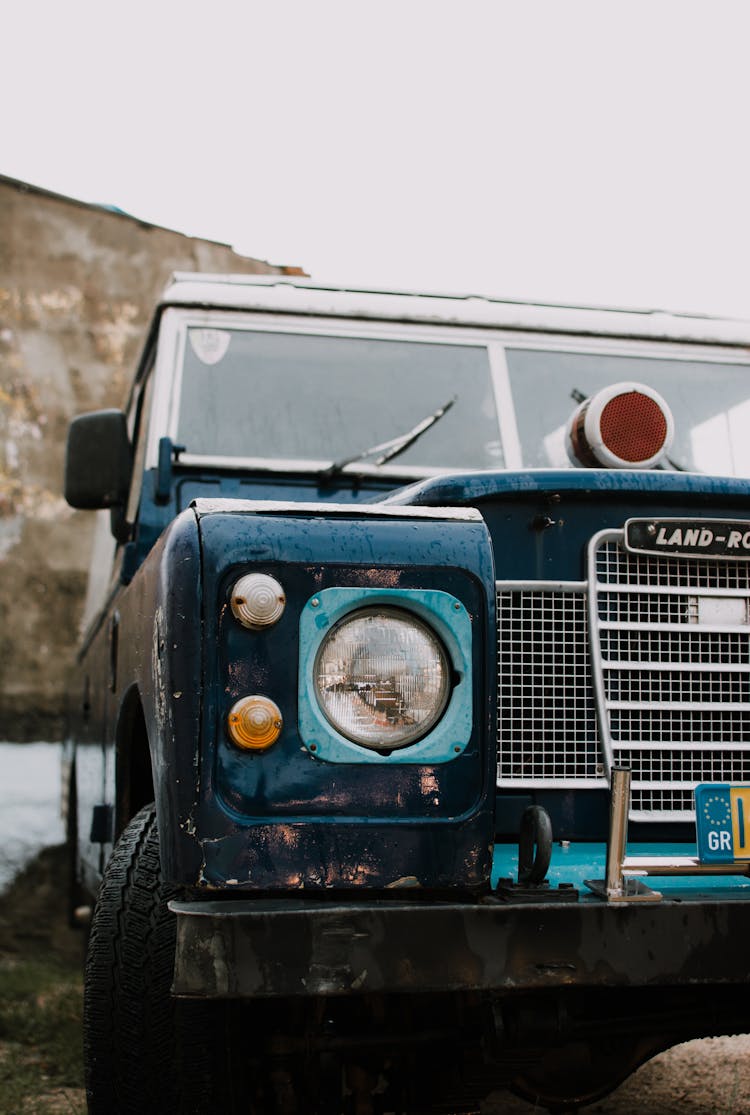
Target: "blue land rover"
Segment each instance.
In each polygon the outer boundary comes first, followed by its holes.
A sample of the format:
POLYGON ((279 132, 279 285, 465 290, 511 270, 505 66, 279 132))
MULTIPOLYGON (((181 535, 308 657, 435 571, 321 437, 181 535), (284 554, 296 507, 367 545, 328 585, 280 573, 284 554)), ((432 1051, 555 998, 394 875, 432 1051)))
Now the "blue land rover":
POLYGON ((126 408, 80 416, 70 427, 65 495, 72 506, 99 510, 67 748, 69 831, 79 918, 95 900, 86 967, 85 1043, 88 1107, 96 1115, 178 1112, 471 1112, 490 1090, 507 1087, 555 1111, 602 1096, 654 1052, 686 1038, 748 1029, 750 898, 750 325, 706 319, 323 287, 300 279, 178 274, 159 303, 126 408))

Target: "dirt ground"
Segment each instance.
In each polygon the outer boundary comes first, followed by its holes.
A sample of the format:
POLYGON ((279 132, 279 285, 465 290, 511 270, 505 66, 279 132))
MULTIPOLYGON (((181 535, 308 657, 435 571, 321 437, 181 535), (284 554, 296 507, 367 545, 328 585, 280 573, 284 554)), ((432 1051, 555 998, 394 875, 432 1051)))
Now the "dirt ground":
POLYGON ((86 1108, 83 1086, 81 1040, 83 935, 67 926, 63 881, 65 877, 65 850, 61 847, 45 849, 0 897, 0 1115, 83 1115, 86 1108))
MULTIPOLYGON (((0 898, 0 1115, 83 1115, 85 1108, 80 1050, 82 934, 67 927, 64 895, 65 859, 63 848, 46 849, 0 898)), ((687 1042, 652 1059, 608 1098, 585 1109, 591 1115, 750 1115, 750 1035, 687 1042)), ((488 1098, 482 1105, 482 1115, 524 1115, 543 1110, 504 1091, 488 1098)))
POLYGON ((9 889, 0 895, 0 958, 48 955, 79 972, 83 959, 83 932, 68 927, 65 895, 66 853, 64 845, 44 849, 17 877, 9 889))
MULTIPOLYGON (((643 1066, 612 1094, 605 1099, 581 1110, 588 1115, 750 1115, 750 1034, 693 1041, 675 1047, 659 1055, 643 1066)), ((527 1115, 540 1109, 529 1103, 503 1093, 498 1093, 487 1099, 481 1109, 483 1115, 527 1115)))

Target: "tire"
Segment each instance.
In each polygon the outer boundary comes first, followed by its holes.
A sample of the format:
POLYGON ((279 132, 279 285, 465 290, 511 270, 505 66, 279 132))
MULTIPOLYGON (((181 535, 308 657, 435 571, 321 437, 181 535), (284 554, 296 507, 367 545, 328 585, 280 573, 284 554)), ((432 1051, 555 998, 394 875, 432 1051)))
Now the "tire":
MULTIPOLYGON (((380 1069, 370 1064, 372 1053, 363 1057, 370 1073, 359 1070, 351 1083, 362 1095, 342 1097, 342 1083, 345 1066, 338 1056, 307 1051, 308 1040, 313 1046, 330 1006, 313 1001, 273 999, 251 1002, 175 1000, 171 997, 177 921, 167 907, 176 890, 162 882, 155 811, 152 804, 135 816, 117 842, 103 877, 91 925, 84 981, 84 1068, 89 1115, 260 1115, 340 1115, 344 1112, 382 1110, 379 1096, 368 1097, 368 1085, 377 1086, 380 1069)), ((347 1006, 340 1021, 344 1033, 350 1012, 347 1006)), ((398 1102, 387 1110, 406 1110, 398 1102)))
POLYGON ((93 917, 89 939, 84 982, 84 1066, 89 1115, 163 1115, 212 1112, 223 1102, 214 1086, 222 1035, 221 1020, 225 1016, 220 1005, 175 1001, 171 994, 177 921, 166 906, 175 891, 161 881, 158 839, 154 806, 145 807, 125 829, 106 868, 93 917))

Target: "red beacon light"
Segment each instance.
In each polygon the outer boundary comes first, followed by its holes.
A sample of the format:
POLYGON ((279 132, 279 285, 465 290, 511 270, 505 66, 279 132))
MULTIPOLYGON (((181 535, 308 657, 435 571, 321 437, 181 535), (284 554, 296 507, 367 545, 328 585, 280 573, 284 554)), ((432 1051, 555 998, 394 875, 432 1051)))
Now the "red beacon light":
POLYGON ((659 394, 648 386, 633 382, 622 382, 607 387, 581 402, 568 421, 566 433, 566 448, 570 459, 575 464, 587 467, 630 469, 646 469, 655 467, 665 456, 671 445, 674 432, 674 420, 669 406, 659 394))

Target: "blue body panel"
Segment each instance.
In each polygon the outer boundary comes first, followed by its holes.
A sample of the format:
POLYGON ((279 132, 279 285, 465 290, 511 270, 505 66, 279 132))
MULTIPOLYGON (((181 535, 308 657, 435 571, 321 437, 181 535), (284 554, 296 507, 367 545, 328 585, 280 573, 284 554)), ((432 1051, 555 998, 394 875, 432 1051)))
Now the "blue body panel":
POLYGON ((659 496, 722 499, 750 499, 750 480, 746 479, 661 470, 578 469, 533 469, 522 471, 464 473, 429 479, 407 487, 392 497, 388 502, 429 505, 476 504, 488 498, 510 496, 518 494, 550 494, 559 492, 604 493, 611 496, 618 492, 647 494, 651 500, 659 496))
MULTIPOLYGON (((586 887, 585 880, 603 880, 606 874, 606 843, 594 843, 575 842, 567 846, 554 844, 547 878, 552 889, 561 884, 571 884, 579 889, 579 900, 598 904, 602 901, 586 887)), ((709 896, 714 900, 720 897, 750 899, 750 879, 746 876, 653 876, 646 878, 647 885, 665 894, 672 901, 684 896, 694 900, 702 895, 709 896)), ((634 843, 628 845, 628 854, 634 856, 696 856, 695 843, 634 843)), ((494 888, 500 879, 511 878, 516 881, 518 877, 518 848, 510 845, 496 845, 493 858, 492 883, 494 888)))
POLYGON ((142 562, 152 546, 177 515, 189 508, 193 500, 223 498, 272 501, 365 504, 385 498, 399 484, 391 478, 378 476, 361 478, 346 476, 325 480, 308 473, 246 472, 212 470, 206 473, 193 469, 187 470, 175 465, 170 470, 166 498, 161 499, 158 494, 160 487, 158 469, 149 470, 144 475, 137 539, 129 545, 130 553, 127 564, 130 576, 142 562))
POLYGON ((750 481, 673 472, 583 470, 542 470, 519 473, 479 473, 432 479, 405 489, 388 501, 418 505, 471 505, 478 508, 486 520, 492 539, 498 580, 521 580, 576 581, 586 579, 586 549, 593 534, 602 529, 620 529, 628 518, 684 515, 693 518, 729 517, 750 519, 750 481))
POLYGON ((494 626, 494 572, 488 535, 483 522, 377 518, 343 514, 276 512, 243 513, 238 503, 233 511, 198 515, 203 558, 204 644, 218 649, 205 659, 198 803, 188 826, 201 847, 200 885, 258 889, 409 885, 433 888, 480 888, 489 878, 494 796, 493 663, 484 652, 494 626), (300 615, 310 596, 332 586, 359 589, 441 590, 457 598, 470 617, 472 636, 472 732, 464 751, 449 763, 420 761, 391 765, 380 762, 328 763, 311 754, 300 739, 297 722, 300 615), (274 699, 282 712, 284 727, 280 740, 264 754, 243 753, 230 742, 225 729, 227 711, 239 697, 256 691, 274 699), (263 632, 248 631, 236 622, 227 603, 236 578, 255 570, 273 575, 283 586, 288 602, 279 624, 263 632))

